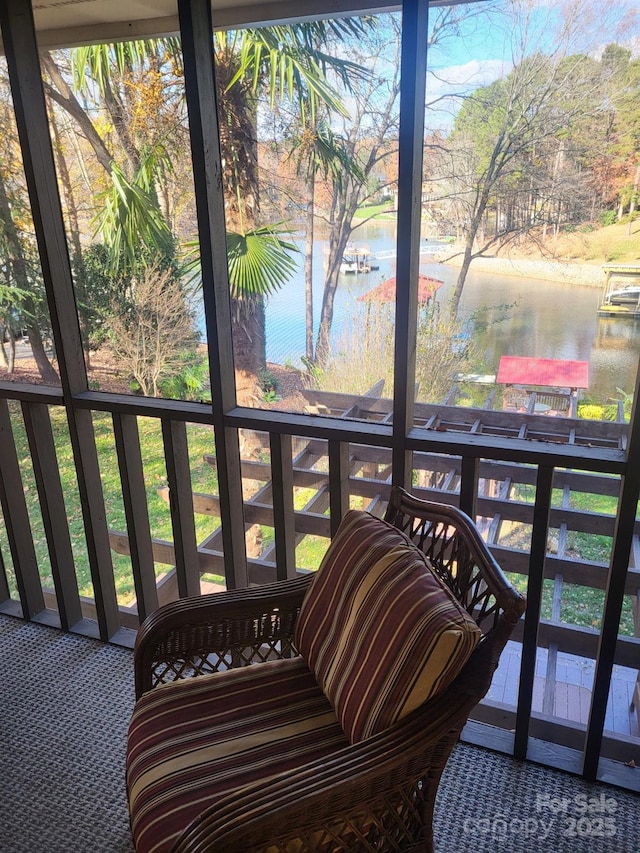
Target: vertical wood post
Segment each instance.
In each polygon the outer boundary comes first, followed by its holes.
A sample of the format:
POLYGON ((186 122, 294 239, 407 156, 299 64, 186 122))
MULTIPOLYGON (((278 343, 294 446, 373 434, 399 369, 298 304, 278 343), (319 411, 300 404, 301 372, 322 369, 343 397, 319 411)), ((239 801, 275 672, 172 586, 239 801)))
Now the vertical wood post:
POLYGON ((422 175, 428 31, 428 4, 422 0, 404 0, 402 8, 402 27, 398 175, 397 243, 393 428, 393 483, 406 488, 410 486, 412 453, 406 449, 406 437, 413 425, 415 398, 415 376, 417 321, 417 306, 421 220, 422 175))
POLYGON ((113 422, 115 439, 127 528, 138 615, 141 622, 158 607, 158 596, 147 500, 137 417, 131 415, 113 413, 113 422))
POLYGON ((48 406, 23 402, 22 407, 24 420, 39 497, 43 525, 45 530, 61 628, 68 631, 82 619, 81 605, 75 570, 75 566, 60 474, 48 406))
POLYGON ((296 555, 295 551, 296 539, 293 489, 292 438, 288 435, 273 433, 270 436, 273 505, 276 559, 276 571, 278 580, 296 577, 296 555))
POLYGON ((616 519, 612 553, 608 578, 599 643, 583 763, 583 775, 592 782, 596 779, 613 668, 627 575, 633 541, 635 522, 640 492, 640 370, 637 377, 628 438, 626 472, 622 479, 616 519))
POLYGON ((540 466, 537 473, 536 489, 527 590, 527 606, 523 631, 522 652, 514 748, 514 755, 518 758, 526 758, 533 693, 538 633, 541 608, 545 562, 546 556, 554 470, 551 466, 540 466))
POLYGON ((0 5, 0 19, 25 173, 56 350, 77 474, 100 636, 108 640, 119 628, 119 615, 100 474, 91 413, 74 408, 72 396, 87 390, 87 379, 64 225, 52 149, 31 4, 18 0, 4 0, 0 5))
POLYGON ((328 440, 329 474, 330 511, 331 537, 334 536, 343 517, 349 508, 349 448, 348 443, 328 440))
POLYGON ((228 588, 248 586, 246 550, 244 532, 242 485, 238 429, 226 426, 225 415, 236 406, 235 382, 223 191, 212 33, 211 6, 209 0, 179 0, 178 5, 185 73, 186 98, 188 111, 200 249, 204 301, 213 407, 213 415, 226 583, 228 588))

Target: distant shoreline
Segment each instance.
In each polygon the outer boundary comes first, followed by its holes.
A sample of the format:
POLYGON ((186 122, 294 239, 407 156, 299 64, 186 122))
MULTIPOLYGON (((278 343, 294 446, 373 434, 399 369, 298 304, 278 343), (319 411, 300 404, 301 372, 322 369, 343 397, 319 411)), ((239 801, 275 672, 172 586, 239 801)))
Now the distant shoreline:
MULTIPOLYGON (((594 287, 603 287, 604 281, 601 263, 590 264, 561 260, 499 257, 491 258, 477 258, 472 261, 470 270, 475 273, 494 274, 538 279, 576 285, 594 287)), ((446 261, 447 265, 459 267, 462 263, 462 255, 446 261)), ((440 259, 447 256, 456 247, 452 246, 439 256, 440 259)))

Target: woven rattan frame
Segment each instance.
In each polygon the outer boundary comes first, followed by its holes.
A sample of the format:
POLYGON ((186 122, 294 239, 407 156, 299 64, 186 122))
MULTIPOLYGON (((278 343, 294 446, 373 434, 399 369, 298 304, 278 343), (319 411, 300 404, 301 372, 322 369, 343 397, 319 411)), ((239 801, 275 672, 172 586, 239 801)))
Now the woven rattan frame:
MULTIPOLYGON (((403 531, 426 553, 435 570, 481 627, 484 636, 458 677, 445 691, 384 732, 281 777, 275 777, 213 803, 181 834, 173 853, 275 851, 303 853, 337 853, 341 851, 433 851, 432 819, 436 793, 443 768, 471 711, 488 690, 501 652, 526 606, 523 597, 514 590, 487 549, 470 518, 455 508, 415 498, 394 486, 385 518, 403 531)), ((299 609, 311 576, 289 581, 175 602, 153 613, 141 627, 136 644, 135 668, 137 696, 166 681, 297 654, 292 638, 299 609)))

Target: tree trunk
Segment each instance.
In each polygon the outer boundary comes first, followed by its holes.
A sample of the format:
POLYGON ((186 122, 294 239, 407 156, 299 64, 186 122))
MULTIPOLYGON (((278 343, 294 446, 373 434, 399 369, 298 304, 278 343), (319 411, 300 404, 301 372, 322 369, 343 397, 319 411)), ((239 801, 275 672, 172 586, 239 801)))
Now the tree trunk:
POLYGON ((232 300, 233 322, 233 345, 236 374, 236 388, 238 404, 245 406, 254 406, 260 397, 259 373, 265 368, 264 299, 253 298, 249 300, 239 299, 232 300))
POLYGON ((350 192, 339 198, 335 187, 332 208, 328 262, 323 293, 320 321, 316 340, 315 355, 315 363, 324 368, 328 362, 331 352, 330 339, 335 295, 338 285, 341 262, 353 229, 351 225, 358 203, 360 184, 351 185, 350 192))
POLYGON ((306 340, 306 357, 309 362, 313 362, 314 357, 313 338, 313 253, 314 231, 314 201, 315 181, 312 173, 308 176, 307 185, 306 226, 305 257, 305 318, 306 340))
POLYGON ((49 360, 40 331, 33 323, 29 323, 26 328, 32 353, 42 379, 45 384, 59 385, 59 376, 49 360))
POLYGON ((640 162, 636 168, 633 187, 633 191, 630 202, 629 209, 629 220, 626 232, 629 237, 632 232, 632 217, 636 207, 636 202, 638 191, 640 184, 640 162))
POLYGON ((15 337, 12 330, 7 327, 0 327, 0 366, 9 373, 12 374, 15 369, 15 362, 16 344, 15 337), (9 340, 5 343, 3 339, 6 332, 9 340))
POLYGON ((133 138, 130 128, 130 118, 127 114, 127 110, 111 87, 108 78, 105 83, 103 96, 107 109, 112 120, 114 129, 127 158, 129 165, 131 178, 137 173, 140 167, 140 155, 133 138))
POLYGON ((463 260, 452 296, 450 306, 451 312, 453 319, 457 316, 465 282, 470 266, 472 259, 472 249, 474 236, 468 234, 464 252, 463 260))
MULTIPOLYGON (((0 221, 4 226, 5 237, 8 249, 8 255, 7 262, 11 269, 11 274, 17 286, 26 292, 32 292, 32 286, 27 273, 27 264, 17 230, 11 214, 11 209, 2 173, 0 171, 0 221)), ((42 340, 40 330, 35 326, 35 322, 32 318, 37 315, 33 299, 29 298, 23 303, 30 321, 26 325, 33 354, 42 380, 48 384, 58 384, 59 378, 48 358, 42 340)))
POLYGON ((350 234, 350 230, 342 227, 334 247, 330 248, 329 259, 329 266, 326 274, 320 321, 316 342, 315 355, 315 362, 322 367, 327 365, 331 353, 330 336, 333 314, 335 295, 337 289, 340 265, 350 234))
POLYGON ((41 55, 42 63, 53 85, 45 82, 45 91, 54 100, 75 120, 83 134, 92 147, 98 161, 107 173, 111 174, 112 155, 97 132, 89 116, 81 106, 75 95, 62 76, 55 62, 48 51, 43 51, 41 55))

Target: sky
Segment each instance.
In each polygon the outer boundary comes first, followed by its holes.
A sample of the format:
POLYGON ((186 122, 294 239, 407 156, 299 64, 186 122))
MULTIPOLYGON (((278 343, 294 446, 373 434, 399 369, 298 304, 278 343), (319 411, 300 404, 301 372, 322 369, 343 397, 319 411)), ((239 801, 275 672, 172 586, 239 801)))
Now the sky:
MULTIPOLYGON (((599 58, 607 43, 615 41, 630 48, 634 57, 640 56, 640 2, 635 0, 522 0, 491 0, 456 7, 448 12, 460 15, 456 25, 443 30, 444 36, 429 49, 427 91, 427 102, 433 104, 428 122, 434 130, 439 126, 444 130, 450 127, 459 103, 454 94, 467 95, 476 88, 488 85, 508 73, 519 57, 539 50, 548 54, 562 50, 569 54, 580 52, 599 58), (557 37, 563 30, 564 40, 557 37)), ((435 16, 446 14, 445 10, 433 9, 431 27, 437 22, 435 16)))

